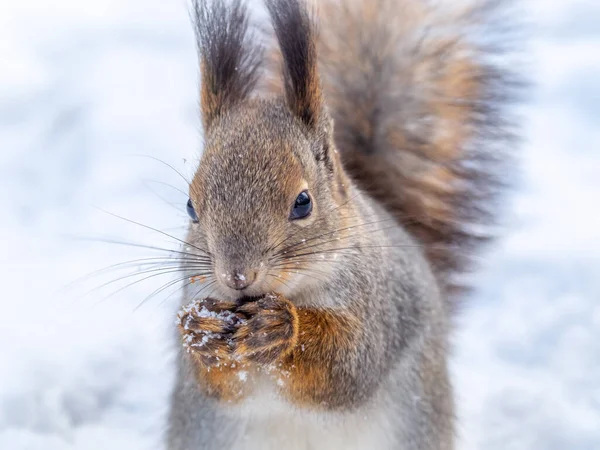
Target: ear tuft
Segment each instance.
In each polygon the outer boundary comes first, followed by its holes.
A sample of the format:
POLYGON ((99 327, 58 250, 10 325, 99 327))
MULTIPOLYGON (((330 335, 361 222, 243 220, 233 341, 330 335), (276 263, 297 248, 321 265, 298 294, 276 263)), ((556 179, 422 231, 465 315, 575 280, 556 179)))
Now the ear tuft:
POLYGON ((316 128, 323 113, 323 105, 322 94, 317 67, 316 32, 314 22, 306 8, 299 0, 265 0, 271 17, 275 33, 282 53, 284 70, 285 94, 288 106, 295 115, 311 128, 316 128))
POLYGON ((262 60, 262 46, 251 45, 254 35, 249 31, 247 6, 240 0, 231 0, 226 4, 224 0, 193 0, 193 9, 201 69, 201 109, 204 126, 207 130, 214 120, 226 110, 248 97, 256 85, 262 60))

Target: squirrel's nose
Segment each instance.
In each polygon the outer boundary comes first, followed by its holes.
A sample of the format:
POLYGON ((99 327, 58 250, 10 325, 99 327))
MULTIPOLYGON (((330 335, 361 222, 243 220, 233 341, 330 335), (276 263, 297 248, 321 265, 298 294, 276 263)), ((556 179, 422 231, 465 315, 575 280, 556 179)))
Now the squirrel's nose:
POLYGON ((256 272, 248 270, 246 271, 239 270, 235 270, 230 273, 223 273, 221 277, 226 285, 232 289, 239 290, 245 289, 251 285, 255 280, 256 278, 256 272))

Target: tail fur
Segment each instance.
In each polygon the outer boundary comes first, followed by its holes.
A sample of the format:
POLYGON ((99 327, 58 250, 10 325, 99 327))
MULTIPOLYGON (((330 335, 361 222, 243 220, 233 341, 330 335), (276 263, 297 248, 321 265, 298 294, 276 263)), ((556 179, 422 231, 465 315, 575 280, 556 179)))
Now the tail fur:
POLYGON ((474 252, 491 237, 487 230, 494 222, 495 202, 504 185, 514 134, 508 108, 520 83, 505 69, 508 64, 506 49, 510 47, 506 39, 511 24, 505 16, 506 2, 481 0, 462 1, 388 0, 318 0, 318 53, 320 74, 327 106, 335 124, 335 139, 346 169, 361 187, 386 206, 422 244, 444 290, 451 295, 461 288, 458 276, 472 265, 474 252))

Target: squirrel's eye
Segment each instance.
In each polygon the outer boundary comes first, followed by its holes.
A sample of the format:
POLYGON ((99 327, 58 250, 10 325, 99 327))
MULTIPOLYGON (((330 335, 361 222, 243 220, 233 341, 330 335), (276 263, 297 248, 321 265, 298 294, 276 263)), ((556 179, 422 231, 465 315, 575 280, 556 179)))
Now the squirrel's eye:
POLYGON ((194 223, 198 223, 198 217, 196 212, 193 206, 191 199, 188 199, 188 201, 186 207, 187 212, 190 217, 194 223))
POLYGON ((311 199, 309 195, 305 190, 298 195, 296 199, 290 215, 290 219, 293 220, 305 218, 309 216, 312 210, 312 203, 311 199))

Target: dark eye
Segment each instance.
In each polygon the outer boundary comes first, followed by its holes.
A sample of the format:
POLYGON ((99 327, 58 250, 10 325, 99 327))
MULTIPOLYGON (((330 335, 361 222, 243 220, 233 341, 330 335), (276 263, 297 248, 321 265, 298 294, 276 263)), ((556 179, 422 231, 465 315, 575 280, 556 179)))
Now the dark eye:
POLYGON ((188 201, 186 207, 187 212, 190 217, 194 223, 198 223, 198 217, 196 212, 193 206, 191 199, 188 199, 188 201))
POLYGON ((302 191, 297 197, 294 204, 290 215, 290 219, 293 220, 305 218, 309 216, 312 210, 312 203, 311 199, 309 195, 306 191, 302 191))

